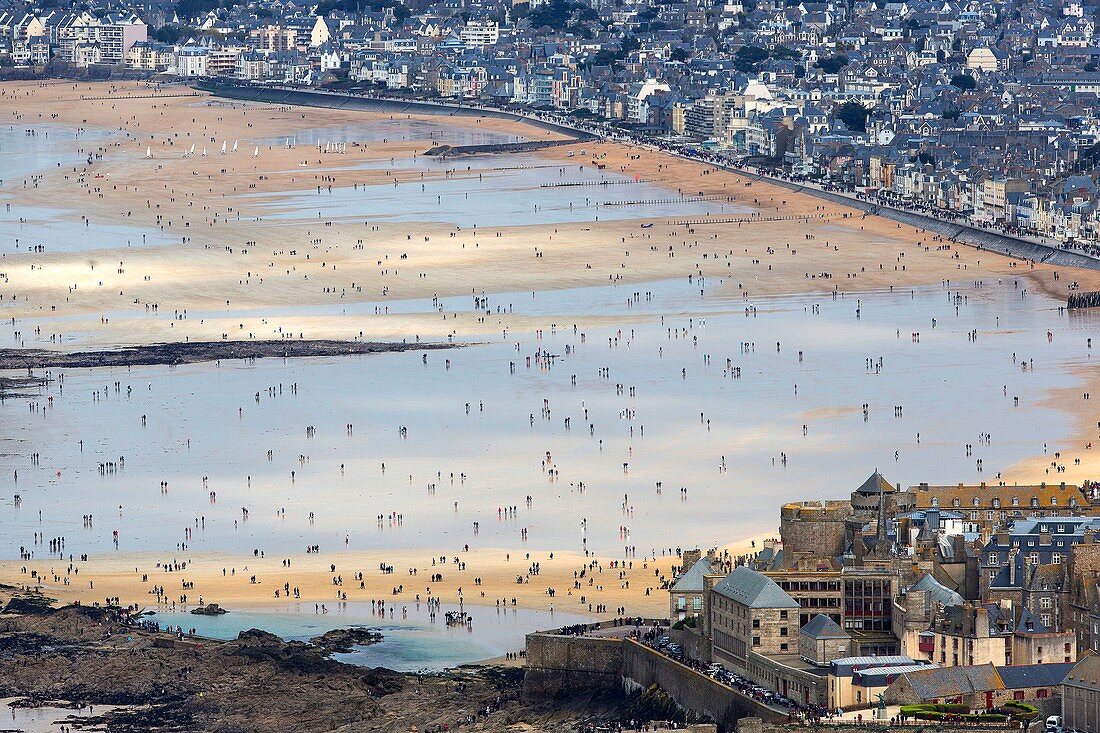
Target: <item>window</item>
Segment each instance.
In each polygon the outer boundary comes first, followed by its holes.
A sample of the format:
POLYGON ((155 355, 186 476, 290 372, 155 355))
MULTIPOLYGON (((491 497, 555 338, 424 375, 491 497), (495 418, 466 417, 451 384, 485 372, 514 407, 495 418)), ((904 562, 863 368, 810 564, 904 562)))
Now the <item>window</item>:
POLYGON ((1043 596, 1045 597, 1040 598, 1040 605, 1039 603, 1041 609, 1050 609, 1052 606, 1052 599, 1049 597, 1043 596))
POLYGON ((780 637, 784 637, 788 636, 788 627, 781 627, 780 630, 780 637))
POLYGON ((1033 552, 1029 554, 1029 559, 1031 563, 1037 565, 1040 561, 1040 557, 1038 552, 1033 552))
POLYGON ((980 506, 980 501, 979 497, 975 496, 972 501, 972 506, 976 507, 980 506))
POLYGON ((1019 498, 1015 496, 1013 496, 1011 500, 1011 504, 1015 507, 1019 506, 1020 502, 1019 503, 1019 498))
POLYGON ((758 619, 753 619, 752 624, 752 628, 755 629, 759 629, 760 627, 760 620, 758 619))
POLYGON ((992 502, 992 505, 994 509, 999 509, 1000 507, 1000 499, 998 498, 994 498, 992 502))
POLYGON ((1062 563, 1062 553, 1054 553, 1052 557, 1052 563, 1057 565, 1062 563))
POLYGON ((999 563, 999 557, 998 553, 992 552, 988 554, 988 564, 993 565, 999 563))
POLYGON ((784 610, 780 610, 780 619, 783 620, 787 620, 788 618, 788 611, 784 610))
POLYGON ((760 638, 759 636, 755 636, 753 637, 752 638, 752 645, 755 647, 760 645, 760 638))
POLYGON ((952 503, 953 507, 960 507, 961 505, 961 500, 957 497, 952 500, 952 503))
POLYGON ((1038 498, 1034 497, 1031 500, 1031 507, 1036 508, 1040 506, 1040 502, 1038 498))
POLYGON ((692 605, 693 603, 693 610, 700 611, 702 603, 702 598, 697 596, 698 597, 693 598, 692 605))
POLYGON ((939 505, 939 501, 938 497, 932 497, 931 502, 931 506, 934 507, 938 507, 939 505))
POLYGON ((1022 691, 1014 691, 1013 695, 1013 699, 1016 700, 1023 700, 1024 698, 1024 692, 1022 691))

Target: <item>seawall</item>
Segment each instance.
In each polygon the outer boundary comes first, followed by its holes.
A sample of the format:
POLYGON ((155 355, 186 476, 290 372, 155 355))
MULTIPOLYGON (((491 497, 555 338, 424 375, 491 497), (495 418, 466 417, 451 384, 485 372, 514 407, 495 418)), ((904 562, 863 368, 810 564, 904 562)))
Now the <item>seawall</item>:
POLYGON ((973 247, 1025 260, 1060 266, 1100 270, 1100 260, 1040 243, 1003 234, 969 224, 942 220, 931 216, 861 199, 836 192, 827 191, 777 178, 761 175, 762 179, 796 192, 807 194, 928 231, 973 247))
POLYGON ((193 84, 194 87, 220 97, 280 105, 306 106, 397 115, 420 114, 467 118, 492 118, 514 121, 567 136, 578 141, 594 139, 595 135, 549 121, 495 108, 481 108, 435 101, 397 99, 309 89, 261 85, 252 85, 210 80, 203 80, 193 84))
POLYGON ((740 718, 755 717, 774 722, 786 722, 786 714, 750 698, 634 640, 615 637, 569 636, 536 632, 526 637, 526 664, 523 693, 528 700, 549 700, 638 691, 657 684, 687 712, 717 723, 719 731, 734 731, 740 718))

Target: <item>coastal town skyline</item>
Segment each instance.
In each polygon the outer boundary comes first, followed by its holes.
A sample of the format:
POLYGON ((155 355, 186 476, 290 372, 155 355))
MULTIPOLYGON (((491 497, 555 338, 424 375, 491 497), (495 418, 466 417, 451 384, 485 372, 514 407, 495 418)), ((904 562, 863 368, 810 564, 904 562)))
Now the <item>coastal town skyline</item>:
POLYGON ((785 725, 1027 727, 1037 733, 1100 733, 1100 524, 1093 350, 1100 304, 1094 6, 1080 3, 580 3, 410 2, 243 5, 224 2, 40 4, 0 0, 0 403, 4 442, 0 472, 0 693, 17 729, 277 730, 293 719, 305 730, 661 730, 776 732, 785 725))

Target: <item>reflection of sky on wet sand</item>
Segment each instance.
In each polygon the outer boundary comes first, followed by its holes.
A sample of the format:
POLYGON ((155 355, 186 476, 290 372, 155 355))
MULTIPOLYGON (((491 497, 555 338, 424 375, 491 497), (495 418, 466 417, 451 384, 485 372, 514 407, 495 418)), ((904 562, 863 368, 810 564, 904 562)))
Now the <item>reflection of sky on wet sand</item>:
MULTIPOLYGON (((243 210, 268 220, 311 221, 348 218, 405 222, 444 222, 464 226, 505 226, 604 221, 641 218, 749 215, 751 208, 720 201, 679 200, 678 194, 667 189, 578 163, 555 168, 522 168, 511 170, 465 171, 463 166, 455 177, 386 184, 314 188, 309 190, 244 195, 239 203, 243 210), (563 183, 588 185, 559 186, 563 183), (632 201, 631 205, 613 205, 632 201)), ((500 157, 502 166, 509 158, 500 157)))
MULTIPOLYGON (((111 530, 119 529, 121 550, 171 551, 195 518, 205 516, 205 530, 195 532, 190 551, 301 551, 310 543, 333 549, 350 533, 352 550, 482 547, 521 548, 520 529, 528 528, 530 549, 588 549, 615 557, 627 543, 641 549, 722 542, 774 529, 779 501, 843 496, 878 466, 892 482, 994 481, 997 471, 1067 436, 1069 416, 1042 406, 1047 388, 1073 386, 1066 367, 1085 362, 1096 318, 1063 316, 1039 295, 1023 298, 1010 282, 969 290, 957 316, 945 289, 865 295, 858 320, 856 298, 803 297, 762 301, 755 317, 738 301, 698 296, 698 286, 678 281, 652 285, 653 300, 637 307, 680 312, 691 303, 720 315, 633 318, 623 329, 572 330, 570 317, 603 312, 611 293, 617 293, 622 315, 633 287, 581 290, 559 297, 560 326, 536 341, 530 335, 486 337, 484 345, 442 352, 371 355, 363 357, 66 371, 63 394, 51 384, 52 405, 36 413, 21 399, 0 405, 7 428, 0 476, 19 471, 18 484, 0 498, 0 552, 11 558, 39 532, 67 538, 66 553, 111 552, 111 530), (550 368, 527 367, 524 359, 538 349, 559 356, 550 368), (120 472, 100 476, 98 463, 126 457, 120 472), (518 519, 497 520, 497 507, 518 505, 518 519), (404 514, 401 527, 375 518, 392 511, 404 514), (552 482, 544 469, 547 451, 559 476, 552 482), (878 373, 864 362, 882 356, 885 367, 878 373), (1035 371, 1021 371, 1017 360, 1035 359, 1035 371), (82 529, 81 515, 94 515, 94 529, 82 529), (977 445, 981 432, 993 433, 991 446, 977 445), (33 451, 41 453, 40 466, 27 461, 33 451), (742 375, 728 376, 726 358, 742 375)), ((540 313, 553 313, 553 294, 538 294, 540 313)))
POLYGON ((61 725, 69 725, 69 718, 84 718, 109 712, 113 707, 104 705, 76 708, 64 708, 47 706, 33 707, 9 706, 19 698, 0 698, 0 715, 4 716, 0 726, 0 730, 11 730, 23 733, 57 733, 62 730, 61 725))

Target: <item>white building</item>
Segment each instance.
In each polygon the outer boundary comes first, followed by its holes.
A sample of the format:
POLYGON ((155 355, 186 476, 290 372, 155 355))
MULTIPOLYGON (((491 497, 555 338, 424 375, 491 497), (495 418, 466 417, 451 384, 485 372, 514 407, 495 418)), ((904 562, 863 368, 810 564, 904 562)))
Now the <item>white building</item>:
POLYGON ((496 44, 499 40, 499 26, 495 21, 487 20, 482 21, 472 20, 460 31, 460 39, 466 46, 483 46, 496 44))

